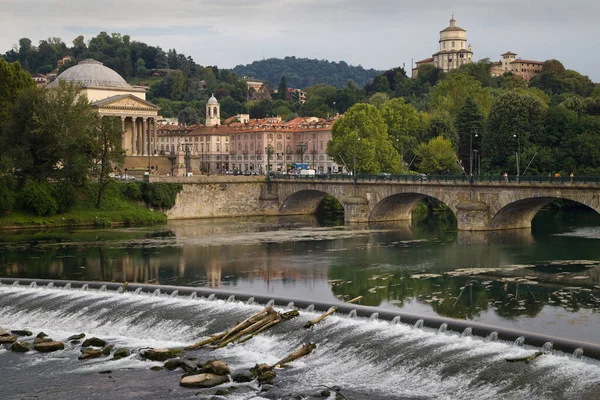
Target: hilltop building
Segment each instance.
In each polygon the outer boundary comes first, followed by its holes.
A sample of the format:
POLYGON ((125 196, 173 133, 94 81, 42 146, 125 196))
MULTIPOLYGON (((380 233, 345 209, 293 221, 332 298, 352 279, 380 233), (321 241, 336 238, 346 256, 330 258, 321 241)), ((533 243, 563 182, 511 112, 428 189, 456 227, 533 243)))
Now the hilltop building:
POLYGON ((418 66, 426 64, 432 64, 445 72, 456 69, 465 64, 472 63, 472 59, 473 53, 471 45, 467 45, 466 30, 457 26, 453 15, 449 22, 449 26, 440 31, 439 47, 439 51, 428 58, 423 60, 417 61, 415 66, 412 71, 412 78, 416 77, 418 73, 418 66))
POLYGON ((501 54, 502 59, 501 61, 492 63, 492 67, 491 72, 492 76, 502 76, 504 73, 509 72, 522 77, 528 81, 534 77, 541 73, 543 62, 539 61, 518 59, 516 53, 508 52, 501 54))

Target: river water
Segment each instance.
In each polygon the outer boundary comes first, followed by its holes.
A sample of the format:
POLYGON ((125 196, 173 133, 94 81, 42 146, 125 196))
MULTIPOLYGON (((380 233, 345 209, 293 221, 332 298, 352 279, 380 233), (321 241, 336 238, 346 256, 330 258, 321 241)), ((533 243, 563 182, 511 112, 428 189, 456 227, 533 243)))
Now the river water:
MULTIPOLYGON (((0 235, 0 277, 139 282, 185 286, 207 286, 248 293, 331 302, 364 296, 362 304, 385 307, 426 315, 440 315, 596 343, 600 341, 600 217, 589 210, 545 210, 536 216, 531 230, 478 233, 453 231, 451 218, 437 214, 408 223, 340 226, 324 224, 311 217, 175 221, 159 227, 45 232, 19 232, 0 235)), ((418 330, 405 325, 335 316, 310 333, 286 329, 210 354, 224 358, 236 368, 249 367, 258 362, 273 362, 307 340, 320 344, 317 352, 281 375, 278 387, 263 398, 288 398, 315 389, 319 385, 340 385, 348 398, 398 399, 477 398, 600 398, 600 367, 596 361, 579 361, 557 353, 524 367, 502 362, 506 356, 526 354, 528 350, 508 344, 418 330)), ((222 329, 256 311, 257 306, 172 298, 20 287, 0 285, 0 327, 44 331, 59 340, 80 331, 108 338, 124 347, 182 346, 222 329)), ((83 398, 80 391, 70 392, 59 383, 67 380, 74 389, 102 387, 102 392, 89 392, 85 398, 186 398, 195 394, 178 387, 172 374, 148 372, 149 364, 133 357, 110 365, 100 361, 83 364, 74 361, 77 348, 50 355, 16 355, 0 348, 0 372, 13 383, 0 385, 0 398, 83 398), (22 389, 32 373, 39 377, 27 390, 22 389), (109 368, 114 371, 110 379, 96 373, 109 368)), ((226 398, 257 398, 258 388, 249 386, 226 398)), ((300 322, 310 319, 310 312, 300 322)))

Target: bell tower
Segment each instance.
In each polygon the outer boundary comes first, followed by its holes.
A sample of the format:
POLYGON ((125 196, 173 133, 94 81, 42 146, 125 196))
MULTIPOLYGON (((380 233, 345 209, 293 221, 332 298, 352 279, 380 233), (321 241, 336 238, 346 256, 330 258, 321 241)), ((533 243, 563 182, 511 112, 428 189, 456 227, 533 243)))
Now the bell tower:
POLYGON ((216 126, 220 125, 220 107, 219 103, 212 93, 212 95, 208 101, 206 105, 206 119, 205 126, 216 126))

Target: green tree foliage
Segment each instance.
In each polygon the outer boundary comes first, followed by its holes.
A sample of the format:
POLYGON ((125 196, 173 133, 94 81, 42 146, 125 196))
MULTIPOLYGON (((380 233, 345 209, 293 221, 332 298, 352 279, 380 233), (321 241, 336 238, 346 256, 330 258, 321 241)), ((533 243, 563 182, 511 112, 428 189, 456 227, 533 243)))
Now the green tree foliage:
POLYGON ((565 74, 566 70, 563 64, 559 61, 555 59, 551 59, 543 62, 542 67, 542 72, 550 72, 558 76, 562 76, 565 74))
POLYGON ((277 97, 281 100, 286 100, 287 92, 287 85, 285 76, 281 76, 281 79, 279 83, 278 90, 278 95, 277 97))
POLYGON ((383 104, 389 100, 389 97, 387 93, 385 93, 377 92, 370 97, 368 103, 373 105, 379 109, 380 109, 383 104))
POLYGON ((16 181, 14 177, 12 160, 6 156, 1 156, 0 159, 0 215, 8 213, 14 208, 16 197, 15 189, 16 187, 16 181))
POLYGON ((521 89, 527 89, 528 85, 526 80, 520 76, 513 74, 509 72, 503 75, 500 79, 500 88, 504 90, 521 89))
POLYGON ((121 141, 122 137, 122 123, 120 118, 107 116, 100 117, 96 116, 91 131, 91 139, 93 159, 93 166, 92 173, 96 177, 98 184, 98 195, 96 205, 97 208, 101 208, 103 199, 104 191, 109 181, 111 172, 114 172, 114 168, 119 169, 123 164, 125 160, 125 156, 121 141))
POLYGON ((419 171, 428 174, 455 174, 460 171, 460 167, 458 166, 452 143, 447 139, 441 136, 439 136, 430 140, 426 143, 421 143, 416 150, 419 171))
POLYGON ((371 81, 379 72, 372 69, 365 69, 361 66, 353 67, 342 61, 338 63, 321 60, 291 57, 286 57, 282 59, 273 58, 254 62, 252 64, 236 66, 233 70, 238 76, 247 76, 266 81, 276 82, 285 74, 288 87, 298 88, 302 89, 316 84, 331 85, 338 88, 343 88, 346 84, 348 80, 352 80, 358 85, 362 87, 371 81))
POLYGON ((471 149, 481 152, 481 140, 484 132, 485 124, 485 117, 472 98, 469 97, 463 107, 459 110, 455 125, 458 135, 458 156, 466 170, 469 171, 471 156, 471 149))
POLYGON ((44 90, 32 89, 21 92, 12 109, 11 116, 2 136, 2 148, 23 175, 37 181, 50 179, 58 181, 66 180, 78 187, 85 182, 94 155, 90 138, 90 128, 96 115, 85 96, 81 96, 77 87, 61 82, 58 87, 44 90))
POLYGON ((492 101, 492 94, 489 88, 483 87, 481 83, 468 73, 461 69, 447 74, 434 88, 432 92, 430 104, 431 110, 448 112, 450 116, 455 117, 460 109, 465 103, 470 96, 486 116, 490 109, 492 101))
POLYGON ((28 210, 36 213, 40 216, 48 216, 55 215, 59 210, 59 205, 53 195, 53 189, 50 183, 46 180, 36 181, 32 179, 28 179, 25 183, 20 193, 21 197, 21 204, 28 210))
POLYGON ((399 167, 399 156, 389 138, 386 125, 378 110, 373 105, 359 103, 349 109, 344 118, 336 121, 332 128, 332 140, 328 143, 327 152, 339 165, 346 165, 348 169, 357 173, 378 173, 384 171, 397 171, 399 167), (356 165, 353 163, 356 158, 356 165))
POLYGON ((178 113, 178 123, 188 125, 199 124, 201 121, 201 117, 199 111, 191 107, 187 107, 178 113))
POLYGON ((35 87, 35 83, 29 74, 22 69, 18 62, 9 63, 0 57, 0 133, 7 120, 10 108, 15 101, 19 93, 26 89, 30 89, 35 87))
POLYGON ((497 172, 504 170, 514 170, 513 156, 517 151, 520 143, 521 149, 526 149, 532 144, 538 144, 543 140, 544 124, 547 107, 539 98, 529 93, 520 93, 516 91, 510 91, 502 94, 495 99, 489 114, 483 139, 484 153, 489 160, 491 168, 497 172))

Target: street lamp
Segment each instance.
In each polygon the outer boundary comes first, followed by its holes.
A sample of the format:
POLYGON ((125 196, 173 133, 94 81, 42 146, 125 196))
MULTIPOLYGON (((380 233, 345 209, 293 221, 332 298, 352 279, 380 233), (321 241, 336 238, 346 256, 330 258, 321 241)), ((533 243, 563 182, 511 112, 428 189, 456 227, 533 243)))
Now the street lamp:
POLYGON ((478 157, 478 151, 476 148, 474 151, 473 149, 475 161, 475 170, 477 175, 479 176, 480 174, 480 161, 478 157))
POLYGON ((470 173, 469 175, 471 179, 473 175, 473 136, 477 138, 478 136, 477 130, 475 126, 472 126, 470 137, 470 173))
POLYGON ((357 144, 361 139, 358 135, 358 133, 356 133, 354 145, 353 164, 353 185, 354 195, 356 196, 357 176, 357 169, 356 154, 356 150, 357 144))
POLYGON ((400 147, 400 143, 399 138, 396 138, 397 148, 397 150, 399 154, 399 159, 400 163, 399 168, 399 173, 401 176, 402 172, 403 156, 402 152, 403 153, 402 149, 400 147))
POLYGON ((518 134, 514 134, 513 137, 517 139, 517 145, 518 143, 516 157, 517 179, 517 183, 519 181, 520 173, 520 139, 518 134))
POLYGON ((297 146, 297 151, 300 155, 301 159, 301 164, 303 164, 303 155, 307 147, 307 144, 304 144, 304 142, 300 142, 297 146))

